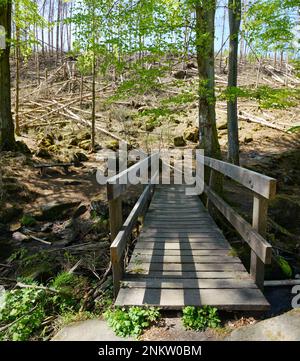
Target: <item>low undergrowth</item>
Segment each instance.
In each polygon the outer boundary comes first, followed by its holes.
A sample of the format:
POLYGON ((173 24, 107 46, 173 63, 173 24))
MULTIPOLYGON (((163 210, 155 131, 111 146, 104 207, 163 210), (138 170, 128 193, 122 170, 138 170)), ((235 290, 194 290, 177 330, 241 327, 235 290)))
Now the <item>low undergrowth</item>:
POLYGON ((182 320, 183 324, 186 329, 190 329, 198 331, 202 331, 208 328, 216 328, 220 325, 221 321, 219 317, 217 308, 208 306, 204 306, 199 308, 192 306, 188 306, 183 309, 183 313, 182 320))
POLYGON ((16 287, 11 290, 5 292, 4 299, 0 307, 0 340, 26 341, 27 340, 47 340, 61 327, 71 322, 82 320, 97 316, 92 312, 81 310, 84 296, 92 285, 88 284, 88 279, 85 277, 66 272, 61 272, 45 286, 30 279, 19 279, 16 287))
POLYGON ((121 308, 110 309, 105 312, 104 316, 109 325, 113 330, 117 336, 126 337, 137 337, 141 335, 144 330, 150 326, 160 318, 160 313, 158 309, 153 307, 146 308, 136 307, 130 307, 129 309, 121 308))

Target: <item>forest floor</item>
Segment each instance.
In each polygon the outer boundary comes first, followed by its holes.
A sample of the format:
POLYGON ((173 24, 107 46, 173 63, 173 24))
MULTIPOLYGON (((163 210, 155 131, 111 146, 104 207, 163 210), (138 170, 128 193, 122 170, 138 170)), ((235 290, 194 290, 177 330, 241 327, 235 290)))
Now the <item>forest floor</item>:
MULTIPOLYGON (((123 139, 134 147, 149 151, 152 147, 169 148, 197 148, 197 71, 193 61, 184 67, 176 66, 163 78, 159 78, 159 86, 154 89, 148 89, 144 95, 129 94, 125 97, 110 97, 117 91, 113 79, 97 79, 96 133, 97 153, 91 153, 89 123, 91 107, 91 77, 81 79, 68 61, 57 67, 51 66, 51 58, 43 66, 48 68, 48 75, 37 84, 33 72, 34 66, 29 62, 22 71, 20 113, 21 135, 18 139, 26 144, 31 153, 2 152, 0 160, 0 248, 0 283, 10 288, 20 276, 33 278, 39 282, 46 283, 62 271, 83 274, 90 282, 89 290, 100 283, 103 292, 111 289, 109 253, 108 208, 106 200, 106 188, 97 183, 95 174, 98 167, 102 167, 106 149, 117 150, 118 140, 123 139), (49 167, 43 174, 33 165, 59 162, 73 162, 67 172, 61 167, 49 167)), ((282 84, 283 75, 278 71, 275 76, 268 72, 268 61, 265 69, 259 77, 259 91, 255 90, 258 77, 255 64, 242 64, 238 85, 252 90, 255 95, 239 98, 239 129, 241 165, 276 178, 278 182, 277 195, 270 205, 267 240, 274 246, 273 263, 267 269, 266 279, 300 278, 300 135, 286 131, 300 123, 300 89, 296 79, 287 85, 282 84)), ((226 179, 225 186, 225 199, 251 221, 252 201, 249 192, 226 179)), ((218 220, 227 238, 238 253, 245 265, 249 267, 249 250, 236 233, 224 220, 218 220)), ((217 102, 217 124, 219 141, 225 160, 227 148, 226 101, 220 97, 217 102)), ((131 190, 125 199, 124 215, 128 214, 139 194, 139 190, 131 190)), ((92 298, 85 303, 86 309, 92 309, 91 305, 96 299, 102 303, 103 293, 86 291, 83 296, 92 298)), ((218 71, 216 80, 219 94, 223 91, 226 81, 226 75, 218 71)), ((274 312, 279 313, 289 308, 287 294, 284 293, 285 304, 279 307, 274 304, 274 312)))

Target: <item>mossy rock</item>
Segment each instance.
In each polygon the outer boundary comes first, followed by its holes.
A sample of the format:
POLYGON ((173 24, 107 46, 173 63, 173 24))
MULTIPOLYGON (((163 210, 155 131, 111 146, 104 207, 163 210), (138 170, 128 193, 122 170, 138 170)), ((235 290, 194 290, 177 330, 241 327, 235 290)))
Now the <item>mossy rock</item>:
POLYGON ((79 206, 80 202, 63 202, 65 203, 55 201, 50 203, 49 203, 42 207, 40 211, 40 214, 35 214, 35 218, 42 221, 51 221, 64 218, 72 209, 79 206))
POLYGON ((82 131, 78 133, 76 137, 78 140, 79 141, 91 140, 91 133, 87 131, 82 131))
POLYGON ((4 183, 3 186, 3 190, 10 194, 17 194, 22 192, 23 190, 24 192, 24 188, 21 184, 15 183, 4 183))
POLYGON ((90 150, 91 146, 91 141, 89 140, 82 140, 84 141, 80 141, 78 144, 79 148, 80 148, 87 151, 90 150))
POLYGON ((38 145, 40 147, 46 148, 50 147, 50 146, 55 144, 55 139, 53 134, 47 134, 46 136, 42 138, 38 145))
POLYGON ((194 143, 197 143, 199 140, 199 128, 197 127, 193 127, 191 128, 187 128, 184 132, 184 137, 185 139, 194 143))
POLYGON ((119 149, 119 142, 117 140, 113 140, 111 141, 107 143, 106 142, 106 146, 107 148, 115 151, 119 149))
POLYGON ((76 165, 76 163, 85 162, 89 160, 89 159, 84 153, 80 152, 76 152, 73 157, 73 161, 74 161, 76 165))
POLYGON ((184 140, 183 136, 178 136, 176 137, 175 137, 173 141, 174 141, 174 146, 179 147, 185 146, 186 145, 186 141, 184 140))
POLYGON ((35 225, 37 221, 36 220, 32 215, 28 214, 24 214, 20 221, 22 226, 31 226, 35 225))
POLYGON ((52 145, 48 147, 48 151, 55 153, 59 153, 61 150, 59 145, 55 144, 56 145, 52 145))

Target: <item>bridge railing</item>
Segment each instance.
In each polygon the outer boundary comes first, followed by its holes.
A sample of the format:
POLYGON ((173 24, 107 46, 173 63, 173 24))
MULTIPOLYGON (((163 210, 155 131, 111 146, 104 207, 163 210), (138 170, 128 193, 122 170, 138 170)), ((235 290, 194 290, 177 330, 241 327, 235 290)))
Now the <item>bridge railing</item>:
POLYGON ((131 185, 128 181, 125 185, 120 182, 124 177, 129 178, 131 174, 135 174, 144 167, 149 168, 151 164, 160 154, 156 153, 142 160, 115 176, 110 178, 107 182, 107 197, 109 205, 110 231, 111 243, 110 252, 112 268, 114 292, 115 296, 117 296, 120 287, 120 283, 124 270, 124 255, 128 239, 130 236, 138 218, 144 214, 151 200, 155 183, 158 176, 158 169, 153 176, 148 178, 148 183, 124 223, 123 224, 122 205, 122 197, 127 190, 131 185))
POLYGON ((271 245, 265 240, 267 225, 268 200, 274 198, 276 193, 276 180, 272 178, 256 172, 212 158, 206 157, 202 157, 200 161, 206 166, 228 177, 244 186, 252 191, 253 197, 252 225, 245 220, 216 193, 206 183, 204 187, 204 191, 208 198, 214 205, 234 227, 251 248, 251 254, 250 273, 256 284, 262 289, 264 281, 265 264, 271 264, 272 249, 271 245))

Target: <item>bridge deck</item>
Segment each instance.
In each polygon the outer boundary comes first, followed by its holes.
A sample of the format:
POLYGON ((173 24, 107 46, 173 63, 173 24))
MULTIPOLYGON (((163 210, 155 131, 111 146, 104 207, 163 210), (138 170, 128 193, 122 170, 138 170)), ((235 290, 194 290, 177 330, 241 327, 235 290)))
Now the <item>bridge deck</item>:
POLYGON ((241 310, 263 310, 268 308, 269 304, 248 273, 239 259, 234 254, 222 233, 197 196, 186 196, 184 186, 157 186, 145 219, 144 224, 129 264, 122 281, 120 290, 115 305, 152 305, 166 308, 179 309, 187 305, 199 306, 204 305, 212 305, 220 309, 241 310))

